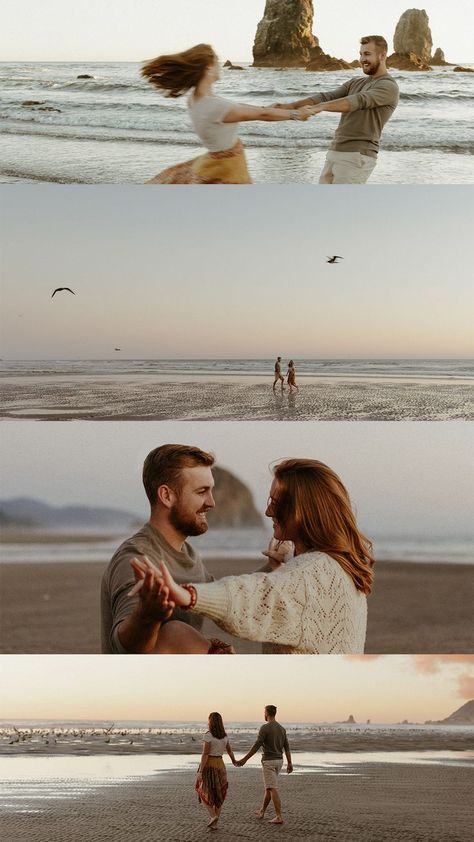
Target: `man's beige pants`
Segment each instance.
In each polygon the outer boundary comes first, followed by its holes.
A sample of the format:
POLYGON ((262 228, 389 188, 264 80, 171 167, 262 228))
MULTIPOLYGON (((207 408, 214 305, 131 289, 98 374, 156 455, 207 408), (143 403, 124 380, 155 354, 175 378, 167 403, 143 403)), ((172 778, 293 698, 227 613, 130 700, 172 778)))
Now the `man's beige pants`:
POLYGON ((330 150, 327 154, 325 163, 319 181, 320 184, 355 184, 366 183, 376 165, 377 159, 363 154, 359 152, 339 152, 330 150))

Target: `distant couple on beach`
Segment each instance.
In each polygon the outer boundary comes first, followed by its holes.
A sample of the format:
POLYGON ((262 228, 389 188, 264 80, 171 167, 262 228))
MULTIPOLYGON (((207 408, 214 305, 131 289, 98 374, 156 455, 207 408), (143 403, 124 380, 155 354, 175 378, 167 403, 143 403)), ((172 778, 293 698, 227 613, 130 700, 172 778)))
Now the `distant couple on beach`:
POLYGON ((220 61, 210 45, 200 44, 180 53, 159 56, 142 66, 142 75, 167 96, 177 98, 189 92, 188 107, 194 130, 208 151, 204 155, 166 169, 147 182, 157 184, 239 184, 251 183, 242 142, 239 138, 238 123, 254 121, 305 121, 324 111, 341 113, 341 118, 319 180, 320 184, 365 183, 375 167, 382 130, 398 105, 399 93, 397 84, 386 68, 388 45, 383 36, 362 37, 360 44, 360 63, 365 77, 354 77, 337 88, 290 103, 277 103, 272 106, 261 107, 235 103, 214 93, 213 86, 220 77, 220 61))
POLYGON ((203 748, 195 786, 199 799, 206 807, 210 815, 207 827, 216 831, 222 807, 228 790, 227 774, 223 758, 224 751, 228 754, 234 766, 242 768, 257 751, 262 750, 262 767, 264 786, 264 799, 261 807, 255 814, 258 819, 264 819, 268 806, 272 801, 276 816, 268 822, 272 824, 282 824, 283 820, 278 785, 278 776, 283 764, 283 751, 287 761, 287 772, 291 773, 293 769, 289 744, 285 729, 276 720, 277 707, 273 705, 267 705, 264 710, 265 724, 260 728, 257 739, 247 754, 237 762, 226 732, 221 714, 213 711, 208 718, 208 730, 203 737, 203 748))
MULTIPOLYGON (((296 383, 295 379, 296 375, 296 368, 293 360, 289 360, 288 365, 286 379, 290 392, 294 390, 298 390, 299 388, 296 383)), ((278 356, 275 362, 274 369, 274 377, 273 388, 274 392, 279 381, 283 392, 285 380, 281 372, 281 364, 282 358, 278 356)))
POLYGON ((210 618, 223 630, 241 639, 261 642, 263 654, 344 654, 364 652, 367 618, 367 595, 371 593, 374 561, 371 542, 359 531, 347 491, 338 476, 326 465, 314 459, 286 459, 275 466, 265 514, 273 524, 273 538, 266 552, 267 564, 252 574, 226 576, 214 582, 196 550, 187 542, 187 538, 208 531, 207 512, 214 508, 213 455, 197 447, 178 444, 166 444, 152 450, 144 461, 143 482, 151 508, 149 521, 117 549, 103 576, 101 593, 102 651, 106 653, 179 654, 232 654, 230 645, 218 639, 208 640, 201 632, 204 617, 210 618))

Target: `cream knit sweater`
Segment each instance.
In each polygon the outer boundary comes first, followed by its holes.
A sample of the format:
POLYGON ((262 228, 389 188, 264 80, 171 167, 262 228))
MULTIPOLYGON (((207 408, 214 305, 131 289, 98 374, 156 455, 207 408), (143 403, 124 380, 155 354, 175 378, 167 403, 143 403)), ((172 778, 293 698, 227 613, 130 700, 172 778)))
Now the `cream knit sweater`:
POLYGON ((278 654, 331 654, 364 653, 367 618, 367 603, 365 595, 357 590, 352 580, 337 562, 328 555, 317 552, 309 552, 294 558, 274 572, 225 577, 213 583, 196 584, 197 600, 194 610, 214 620, 221 628, 241 638, 263 642, 263 652, 278 654))

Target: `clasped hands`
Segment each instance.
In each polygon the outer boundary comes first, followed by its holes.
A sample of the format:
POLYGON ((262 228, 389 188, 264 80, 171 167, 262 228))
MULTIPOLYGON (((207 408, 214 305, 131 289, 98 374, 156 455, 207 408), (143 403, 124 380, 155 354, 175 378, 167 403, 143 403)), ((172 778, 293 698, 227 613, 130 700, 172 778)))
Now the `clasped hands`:
POLYGON ((145 555, 141 560, 133 558, 130 562, 135 578, 135 584, 128 593, 128 597, 139 595, 141 615, 151 622, 162 622, 170 618, 175 606, 185 606, 189 604, 190 598, 189 592, 176 583, 169 572, 164 562, 160 561, 158 569, 145 555))
MULTIPOLYGON (((321 106, 316 104, 314 105, 310 105, 302 106, 298 108, 294 108, 295 118, 302 121, 306 121, 310 118, 321 112, 321 106)), ((271 106, 277 109, 288 109, 292 107, 287 104, 282 103, 276 103, 271 106)))

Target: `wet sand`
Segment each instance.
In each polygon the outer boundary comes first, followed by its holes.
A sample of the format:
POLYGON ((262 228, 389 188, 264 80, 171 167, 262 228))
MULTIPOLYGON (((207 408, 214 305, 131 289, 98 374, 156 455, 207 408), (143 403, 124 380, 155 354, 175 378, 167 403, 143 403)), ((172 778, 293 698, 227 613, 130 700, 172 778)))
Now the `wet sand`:
POLYGON ((474 418, 473 388, 470 382, 441 380, 365 379, 298 377, 299 391, 290 393, 288 388, 272 390, 272 373, 268 377, 254 376, 197 377, 192 375, 93 376, 27 376, 2 378, 2 408, 0 417, 45 420, 103 420, 107 419, 126 420, 290 420, 449 420, 474 418))
MULTIPOLYGON (((377 563, 374 592, 369 600, 369 618, 365 653, 471 653, 474 649, 474 626, 472 618, 472 606, 474 602, 474 568, 468 565, 417 563, 386 561, 377 563)), ((0 589, 2 593, 0 623, 1 653, 48 653, 59 654, 96 653, 100 652, 99 619, 100 580, 106 565, 94 562, 37 564, 5 563, 0 564, 0 589)), ((249 572, 258 567, 258 562, 239 559, 205 562, 215 577, 249 572)), ((260 653, 260 644, 234 639, 206 619, 203 631, 208 637, 217 636, 233 643, 239 654, 260 653)), ((8 547, 4 546, 2 553, 8 559, 8 547)))
MULTIPOLYGON (((327 776, 316 773, 281 775, 280 787, 285 823, 279 827, 258 820, 252 812, 260 806, 262 786, 260 770, 251 766, 241 769, 228 768, 229 790, 216 836, 229 841, 282 839, 321 842, 465 842, 472 838, 473 809, 470 803, 472 769, 449 766, 420 766, 381 764, 366 764, 359 776, 327 776)), ((195 842, 213 835, 206 829, 207 813, 198 803, 194 790, 195 772, 174 772, 117 784, 113 783, 87 792, 87 798, 50 798, 40 802, 32 800, 32 808, 41 811, 27 815, 7 810, 0 815, 3 842, 15 842, 24 836, 31 842, 139 842, 161 839, 170 842, 195 842)))

